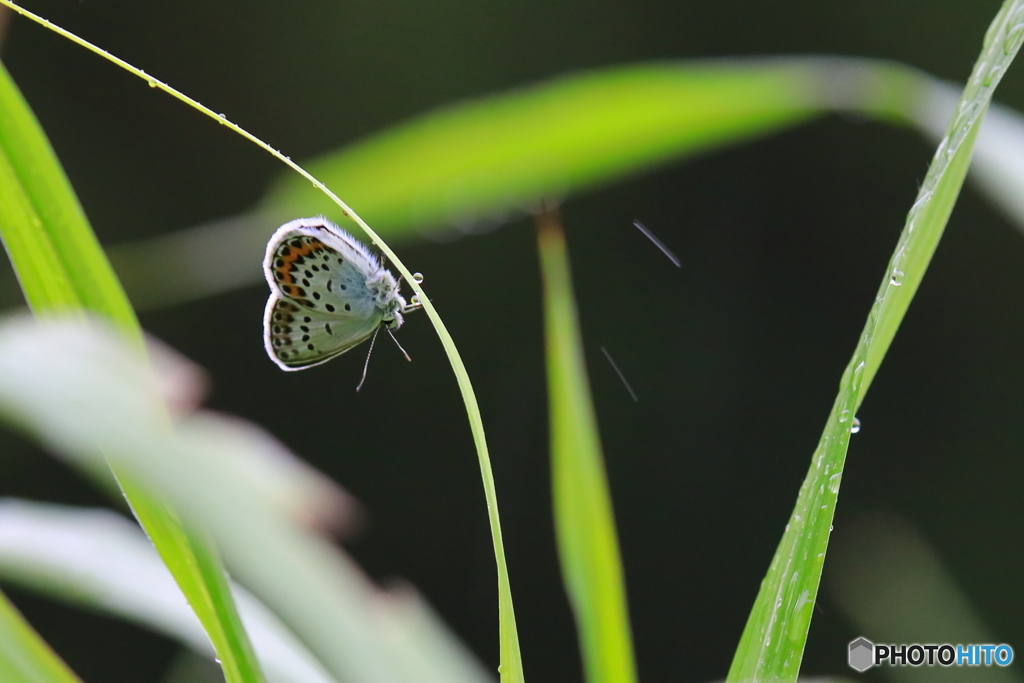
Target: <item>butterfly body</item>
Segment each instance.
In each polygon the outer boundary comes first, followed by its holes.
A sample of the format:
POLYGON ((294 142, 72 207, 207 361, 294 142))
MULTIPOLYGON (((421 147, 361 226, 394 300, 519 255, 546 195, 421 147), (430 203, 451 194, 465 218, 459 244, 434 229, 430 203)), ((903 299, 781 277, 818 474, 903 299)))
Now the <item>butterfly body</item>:
POLYGON ((269 241, 263 266, 271 292, 264 315, 264 343, 269 356, 282 369, 292 371, 317 365, 347 351, 373 335, 381 325, 394 330, 403 324, 403 313, 412 309, 400 294, 398 282, 367 248, 342 229, 322 217, 293 220, 279 228, 269 241))

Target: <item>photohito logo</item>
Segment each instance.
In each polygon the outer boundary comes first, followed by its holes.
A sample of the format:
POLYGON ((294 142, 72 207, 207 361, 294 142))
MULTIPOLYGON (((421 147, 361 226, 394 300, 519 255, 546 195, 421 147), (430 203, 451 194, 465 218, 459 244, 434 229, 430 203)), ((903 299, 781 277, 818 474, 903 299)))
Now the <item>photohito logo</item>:
POLYGON ((860 673, 872 667, 887 664, 891 666, 985 666, 995 665, 1005 667, 1012 663, 1014 657, 1013 648, 1005 644, 972 644, 968 645, 956 644, 875 644, 863 637, 859 637, 849 643, 848 658, 849 666, 860 673))

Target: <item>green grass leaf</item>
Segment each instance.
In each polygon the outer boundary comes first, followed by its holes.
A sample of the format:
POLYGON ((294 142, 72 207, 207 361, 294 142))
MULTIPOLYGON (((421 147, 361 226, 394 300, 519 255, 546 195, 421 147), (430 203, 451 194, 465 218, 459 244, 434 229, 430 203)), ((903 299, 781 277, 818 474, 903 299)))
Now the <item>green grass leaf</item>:
POLYGON ((634 683, 636 672, 621 560, 595 413, 591 400, 564 236, 555 214, 551 210, 537 216, 541 268, 543 276, 554 512, 560 561, 564 581, 577 624, 587 680, 591 683, 634 683))
POLYGON ((44 133, 4 67, 0 66, 0 173, 4 199, 0 213, 3 240, 29 303, 36 312, 79 305, 92 312, 109 317, 126 333, 139 336, 140 332, 136 317, 94 234, 44 133))
POLYGON ((80 679, 71 671, 28 624, 3 593, 0 593, 0 679, 6 683, 81 683, 80 679))
MULTIPOLYGON (((440 109, 308 163, 311 172, 347 198, 371 224, 376 225, 392 240, 429 227, 513 210, 526 211, 537 198, 559 196, 664 162, 795 125, 821 111, 808 88, 809 65, 798 61, 725 61, 643 64, 576 74, 531 87, 440 109)), ((322 212, 336 220, 345 218, 301 178, 282 178, 263 203, 262 210, 284 217, 322 212)))
MULTIPOLYGON (((111 320, 120 330, 141 345, 142 337, 138 322, 38 122, 4 68, 0 64, 0 198, 0 233, 29 305, 37 315, 53 315, 72 310, 93 312, 111 320)), ((114 473, 133 511, 178 581, 214 643, 229 683, 262 683, 263 678, 235 610, 224 571, 215 553, 203 542, 189 536, 181 527, 174 512, 114 468, 114 473)))
POLYGON ((936 152, 888 266, 852 358, 841 379, 840 388, 788 524, 757 597, 729 672, 727 681, 795 681, 798 674, 818 589, 854 417, 919 285, 945 227, 965 177, 980 122, 995 89, 1024 39, 1024 0, 1007 0, 990 27, 981 53, 942 142, 936 152))

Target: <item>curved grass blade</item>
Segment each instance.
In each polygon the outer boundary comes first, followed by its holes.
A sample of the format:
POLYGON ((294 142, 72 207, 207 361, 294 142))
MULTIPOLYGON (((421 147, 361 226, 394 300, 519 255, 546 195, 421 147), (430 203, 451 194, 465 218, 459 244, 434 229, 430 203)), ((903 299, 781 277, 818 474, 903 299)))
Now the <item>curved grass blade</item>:
POLYGON ((282 153, 234 123, 200 103, 85 40, 22 8, 9 0, 0 0, 0 3, 10 8, 143 79, 152 87, 160 89, 235 132, 269 153, 312 184, 338 207, 344 216, 353 220, 396 268, 418 297, 423 308, 439 336, 455 375, 464 401, 481 471, 497 567, 498 585, 500 660, 499 669, 502 683, 518 683, 523 681, 522 662, 511 592, 501 533, 496 494, 483 425, 476 397, 464 363, 448 331, 433 305, 412 273, 374 230, 322 182, 282 153))
MULTIPOLYGON (((0 198, 0 233, 26 296, 36 314, 51 315, 69 310, 92 311, 108 318, 138 344, 142 343, 141 331, 133 312, 88 223, 42 129, 6 71, 0 65, 0 198)), ((201 541, 186 534, 170 509, 111 467, 131 508, 174 574, 215 645, 229 683, 262 683, 263 678, 234 607, 223 568, 215 553, 201 541)))
POLYGON ((938 148, 916 200, 911 209, 852 358, 841 379, 840 388, 794 510, 760 590, 729 671, 728 682, 793 681, 797 677, 820 580, 854 416, 873 379, 934 253, 964 180, 981 119, 991 99, 993 91, 1024 40, 1024 0, 1006 0, 986 35, 984 46, 944 138, 938 148))
POLYGON ((620 554, 596 418, 591 401, 564 236, 553 209, 537 216, 539 250, 544 284, 545 329, 549 399, 554 513, 563 579, 575 615, 583 657, 586 680, 592 683, 633 683, 637 679, 620 554))
POLYGON ((28 624, 3 593, 0 593, 0 679, 6 683, 82 683, 79 679, 28 624))

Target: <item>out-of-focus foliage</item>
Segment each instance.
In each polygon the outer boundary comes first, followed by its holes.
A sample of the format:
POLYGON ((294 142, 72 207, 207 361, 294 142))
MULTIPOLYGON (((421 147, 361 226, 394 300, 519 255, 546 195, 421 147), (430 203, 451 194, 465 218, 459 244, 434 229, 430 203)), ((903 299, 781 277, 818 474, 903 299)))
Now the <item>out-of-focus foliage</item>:
POLYGON ((593 683, 632 683, 637 677, 623 571, 596 416, 592 404, 564 234, 554 209, 538 215, 538 238, 544 285, 545 331, 550 413, 553 506, 563 580, 575 615, 587 680, 593 683))
MULTIPOLYGON (((351 561, 323 538, 303 527, 240 466, 252 444, 251 434, 241 435, 234 423, 223 424, 204 412, 178 416, 172 428, 166 423, 161 385, 145 359, 106 328, 63 320, 44 323, 15 318, 0 327, 0 417, 30 433, 74 465, 88 468, 107 461, 153 490, 179 510, 186 525, 209 530, 237 576, 283 620, 339 681, 486 681, 483 672, 411 592, 386 594, 372 587, 351 561)), ((172 359, 160 364, 163 368, 177 364, 172 359)))
MULTIPOLYGON (((24 293, 34 312, 39 316, 98 314, 109 319, 128 337, 141 344, 141 331, 134 313, 80 207, 74 193, 38 122, 4 69, 0 65, 0 195, 8 199, 0 210, 0 233, 24 293)), ((175 511, 117 470, 116 463, 112 468, 127 501, 181 586, 212 640, 222 662, 228 683, 262 683, 263 679, 231 599, 226 576, 215 551, 198 535, 191 536, 181 527, 175 511)), ((102 457, 85 466, 90 473, 106 482, 108 463, 102 457)), ((169 421, 169 415, 162 412, 162 421, 169 421)))

